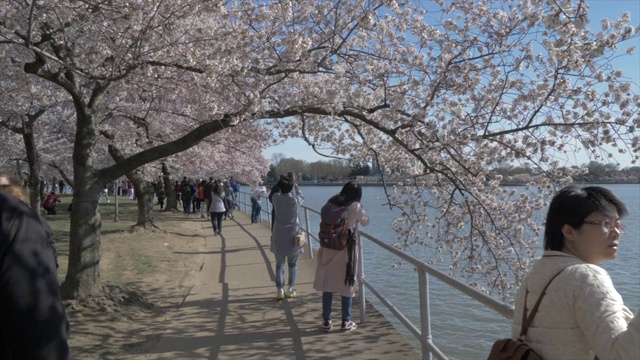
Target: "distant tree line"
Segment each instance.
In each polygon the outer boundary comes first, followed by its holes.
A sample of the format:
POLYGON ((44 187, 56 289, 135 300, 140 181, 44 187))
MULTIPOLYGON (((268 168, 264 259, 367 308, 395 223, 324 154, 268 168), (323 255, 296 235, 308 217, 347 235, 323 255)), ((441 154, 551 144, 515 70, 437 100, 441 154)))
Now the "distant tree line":
POLYGON ((291 158, 287 158, 281 153, 277 153, 272 156, 272 161, 265 182, 270 183, 276 182, 280 175, 283 175, 289 172, 296 174, 298 181, 309 182, 315 181, 320 182, 330 182, 341 181, 349 179, 354 179, 360 176, 369 176, 371 173, 371 165, 360 163, 350 163, 344 160, 334 159, 325 161, 305 162, 307 161, 291 158))
MULTIPOLYGON (((373 177, 373 170, 368 163, 350 163, 344 160, 333 159, 325 161, 307 162, 303 160, 285 157, 282 153, 276 153, 273 157, 265 182, 270 183, 276 182, 279 176, 291 172, 296 174, 298 181, 309 182, 336 182, 363 177, 373 177)), ((584 169, 584 173, 573 178, 575 183, 640 183, 640 166, 634 166, 622 168, 617 164, 592 161, 579 167, 584 169)), ((494 168, 490 174, 491 178, 497 175, 502 175, 502 185, 523 185, 542 175, 541 170, 526 166, 517 166, 506 164, 494 168)))
MULTIPOLYGON (((581 166, 585 171, 584 173, 573 177, 574 182, 579 183, 640 183, 640 166, 634 166, 622 168, 617 164, 609 163, 601 163, 596 161, 592 161, 581 166)), ((509 185, 519 185, 528 183, 537 176, 541 176, 541 171, 527 166, 519 166, 506 165, 493 168, 492 175, 502 175, 502 184, 509 185)))

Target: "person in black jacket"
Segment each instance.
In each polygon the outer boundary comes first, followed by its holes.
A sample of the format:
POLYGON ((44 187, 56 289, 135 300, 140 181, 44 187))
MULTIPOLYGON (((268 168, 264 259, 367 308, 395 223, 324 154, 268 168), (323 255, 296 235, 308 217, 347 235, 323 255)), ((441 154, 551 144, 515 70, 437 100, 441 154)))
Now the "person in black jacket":
POLYGON ((23 201, 8 177, 0 175, 0 359, 65 360, 71 358, 68 343, 69 325, 59 291, 59 286, 56 275, 56 259, 51 230, 44 220, 23 201))

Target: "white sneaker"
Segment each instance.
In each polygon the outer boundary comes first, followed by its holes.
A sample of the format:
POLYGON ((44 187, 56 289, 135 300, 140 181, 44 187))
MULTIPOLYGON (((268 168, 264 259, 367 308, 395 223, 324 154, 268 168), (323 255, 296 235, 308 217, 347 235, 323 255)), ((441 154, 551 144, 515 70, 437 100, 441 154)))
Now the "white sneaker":
POLYGON ((295 298, 297 294, 296 293, 295 289, 293 287, 289 287, 287 292, 286 295, 287 298, 295 298))
POLYGON ((284 298, 284 289, 282 288, 278 288, 277 290, 277 294, 276 299, 279 300, 283 300, 284 298))
POLYGON ((357 327, 356 323, 355 323, 351 320, 347 322, 343 322, 341 325, 341 330, 344 331, 351 331, 356 329, 357 327))

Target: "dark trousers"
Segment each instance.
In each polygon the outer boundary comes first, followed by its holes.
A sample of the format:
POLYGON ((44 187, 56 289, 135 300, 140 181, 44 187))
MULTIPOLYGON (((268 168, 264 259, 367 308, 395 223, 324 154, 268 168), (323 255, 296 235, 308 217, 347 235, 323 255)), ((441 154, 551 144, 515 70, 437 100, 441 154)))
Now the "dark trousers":
POLYGON ((190 197, 184 197, 182 200, 183 204, 184 214, 186 215, 190 215, 191 213, 191 202, 192 198, 190 197))
POLYGON ((226 213, 222 212, 210 212, 210 217, 214 233, 214 235, 216 234, 220 234, 221 232, 222 221, 223 215, 226 213))

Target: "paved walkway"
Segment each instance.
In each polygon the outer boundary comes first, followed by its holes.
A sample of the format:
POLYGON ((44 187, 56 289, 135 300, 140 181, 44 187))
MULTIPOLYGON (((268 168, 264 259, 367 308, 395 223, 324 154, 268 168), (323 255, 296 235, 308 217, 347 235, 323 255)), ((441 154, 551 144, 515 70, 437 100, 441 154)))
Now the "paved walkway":
MULTIPOLYGON (((354 331, 346 333, 338 329, 328 333, 321 332, 321 294, 313 289, 312 285, 315 272, 315 260, 302 253, 298 261, 297 298, 280 301, 275 300, 274 269, 274 256, 269 250, 270 232, 267 223, 251 224, 247 214, 236 212, 235 220, 223 221, 223 236, 213 236, 210 224, 202 221, 202 233, 206 241, 205 258, 196 283, 180 308, 169 320, 156 348, 146 349, 144 359, 336 359, 344 358, 365 359, 421 359, 420 355, 396 329, 368 303, 366 324, 359 324, 358 296, 354 299, 353 316, 359 327, 354 331)), ((333 307, 334 318, 340 314, 340 299, 336 296, 333 307)))

